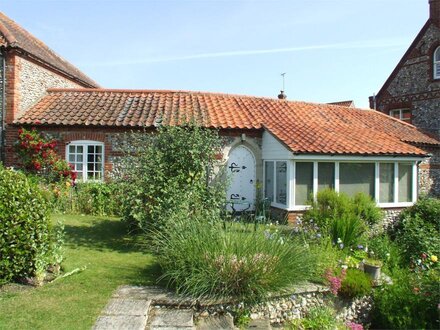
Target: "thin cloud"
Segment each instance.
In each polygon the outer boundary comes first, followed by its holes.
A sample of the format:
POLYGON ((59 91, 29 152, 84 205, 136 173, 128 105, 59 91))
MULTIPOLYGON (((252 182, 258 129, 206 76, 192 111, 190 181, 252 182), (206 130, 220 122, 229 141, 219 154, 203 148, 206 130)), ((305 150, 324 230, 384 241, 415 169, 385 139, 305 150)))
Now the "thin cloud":
POLYGON ((165 62, 184 61, 201 59, 218 58, 261 55, 270 54, 289 53, 319 50, 344 50, 367 49, 385 49, 405 47, 407 44, 407 40, 372 40, 369 41, 315 45, 291 47, 266 49, 248 50, 242 50, 219 52, 202 53, 169 57, 147 57, 139 59, 130 59, 119 61, 113 61, 94 63, 88 63, 83 66, 96 66, 105 67, 109 66, 135 65, 155 63, 165 62))

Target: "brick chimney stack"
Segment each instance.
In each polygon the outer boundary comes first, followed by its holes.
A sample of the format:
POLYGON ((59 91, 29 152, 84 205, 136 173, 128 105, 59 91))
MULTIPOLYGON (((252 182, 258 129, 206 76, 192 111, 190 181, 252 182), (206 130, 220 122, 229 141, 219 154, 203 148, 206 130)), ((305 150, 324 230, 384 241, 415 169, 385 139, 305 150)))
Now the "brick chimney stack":
POLYGON ((434 21, 440 22, 440 0, 429 0, 430 8, 430 19, 434 21))

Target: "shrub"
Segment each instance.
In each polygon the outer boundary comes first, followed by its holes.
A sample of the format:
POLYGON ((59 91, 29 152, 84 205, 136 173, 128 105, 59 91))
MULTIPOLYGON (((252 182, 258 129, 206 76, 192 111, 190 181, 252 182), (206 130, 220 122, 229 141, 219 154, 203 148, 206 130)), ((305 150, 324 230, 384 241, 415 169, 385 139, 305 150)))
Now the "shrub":
POLYGON ((434 255, 439 256, 440 244, 440 231, 431 223, 424 220, 419 214, 411 215, 411 213, 406 213, 401 220, 399 227, 396 233, 396 243, 400 246, 405 263, 412 263, 414 266, 419 258, 420 259, 424 255, 434 255))
POLYGON ((375 203, 370 197, 363 194, 357 194, 354 198, 350 198, 346 195, 342 193, 338 193, 328 189, 318 192, 317 200, 311 203, 311 208, 306 211, 304 215, 304 224, 306 229, 314 232, 320 231, 325 235, 329 235, 334 243, 346 248, 351 248, 362 242, 370 227, 379 222, 382 217, 382 213, 375 203))
POLYGON ((379 259, 383 262, 385 267, 390 271, 399 267, 402 263, 402 258, 400 248, 397 244, 390 239, 388 235, 384 234, 376 236, 369 239, 368 244, 370 252, 374 253, 375 258, 379 259))
POLYGON ((352 298, 365 296, 371 292, 372 286, 370 277, 362 271, 357 269, 349 268, 347 270, 345 278, 342 280, 341 287, 339 293, 342 296, 346 298, 352 298))
POLYGON ((182 209, 173 214, 162 231, 154 231, 154 245, 158 261, 163 271, 162 279, 166 280, 168 284, 175 287, 178 291, 197 297, 203 296, 213 298, 230 298, 247 301, 255 301, 271 292, 278 292, 300 281, 308 278, 313 268, 313 257, 302 243, 295 240, 287 240, 274 233, 269 235, 262 230, 254 230, 254 226, 241 224, 227 224, 219 220, 207 221, 201 214, 193 214, 189 218, 187 210, 182 209))
POLYGON ((394 271, 393 284, 385 286, 376 290, 373 295, 374 301, 372 314, 372 327, 375 329, 438 329, 439 324, 438 305, 440 298, 440 293, 438 285, 440 279, 437 271, 431 271, 420 274, 411 273, 406 270, 394 271))
POLYGON ((333 308, 326 306, 321 307, 315 307, 309 310, 306 314, 305 318, 301 321, 301 325, 303 329, 309 330, 326 330, 343 329, 344 327, 342 323, 338 322, 335 316, 335 312, 333 308))
POLYGON ((88 182, 84 183, 78 183, 73 189, 71 193, 72 203, 71 211, 82 214, 99 215, 99 216, 108 215, 120 215, 121 205, 121 198, 120 187, 115 183, 93 182, 88 182))
POLYGON ((384 215, 381 209, 377 207, 376 202, 370 196, 360 193, 359 193, 354 196, 353 200, 353 210, 356 215, 361 219, 365 221, 368 226, 372 226, 378 223, 383 219, 384 215))
POLYGON ((363 241, 363 235, 365 234, 366 228, 365 223, 358 217, 352 214, 347 214, 335 219, 334 219, 330 225, 329 232, 331 238, 334 243, 338 244, 341 249, 345 247, 348 248, 354 247, 363 241))
POLYGON ((308 223, 312 220, 320 229, 324 230, 328 229, 333 220, 342 217, 347 214, 352 214, 352 206, 350 200, 347 195, 338 193, 333 190, 326 189, 318 192, 317 196, 316 201, 312 201, 311 206, 305 213, 303 217, 304 218, 304 222, 308 223))
POLYGON ((44 271, 50 261, 52 228, 49 216, 49 206, 38 187, 29 181, 24 174, 16 171, 3 169, 0 164, 0 282, 6 282, 20 278, 36 276, 38 272, 44 271))
POLYGON ((440 200, 433 198, 422 198, 414 205, 401 213, 399 222, 395 229, 394 236, 403 253, 404 262, 411 262, 414 266, 420 258, 426 256, 434 255, 439 256, 440 250, 440 200))
POLYGON ((122 202, 124 211, 123 218, 129 223, 139 228, 144 228, 168 218, 168 214, 178 208, 182 203, 187 202, 194 205, 199 205, 208 212, 218 213, 224 201, 224 188, 222 182, 214 180, 213 171, 218 162, 217 156, 220 151, 220 140, 216 131, 200 128, 196 126, 186 126, 182 127, 161 127, 156 134, 134 133, 127 135, 128 150, 115 174, 116 178, 123 186, 122 202))
POLYGON ((56 141, 48 138, 34 129, 32 130, 27 130, 21 127, 18 132, 19 134, 16 146, 17 152, 24 168, 27 172, 37 174, 45 178, 48 182, 52 182, 69 179, 75 181, 77 174, 72 169, 70 165, 56 153, 55 149, 56 145, 56 141))

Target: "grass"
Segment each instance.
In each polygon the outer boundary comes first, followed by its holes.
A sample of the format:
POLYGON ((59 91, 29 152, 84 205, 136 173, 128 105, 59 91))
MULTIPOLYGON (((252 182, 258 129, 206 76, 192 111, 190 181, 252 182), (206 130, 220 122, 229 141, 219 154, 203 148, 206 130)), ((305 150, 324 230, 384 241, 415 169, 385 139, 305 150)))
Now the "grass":
POLYGON ((90 329, 113 292, 120 285, 126 284, 141 285, 154 285, 158 274, 158 267, 151 255, 143 253, 141 248, 125 237, 126 230, 123 223, 115 218, 110 218, 74 215, 56 215, 53 220, 61 220, 65 225, 66 234, 65 259, 63 266, 65 272, 86 266, 86 270, 38 288, 11 285, 0 288, 0 329, 90 329))

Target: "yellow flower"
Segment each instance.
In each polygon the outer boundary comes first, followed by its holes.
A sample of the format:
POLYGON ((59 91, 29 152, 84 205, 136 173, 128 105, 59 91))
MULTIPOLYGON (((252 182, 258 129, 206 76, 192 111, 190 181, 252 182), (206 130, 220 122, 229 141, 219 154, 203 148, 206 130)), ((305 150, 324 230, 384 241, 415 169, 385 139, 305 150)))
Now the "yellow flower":
POLYGON ((68 181, 66 181, 66 187, 68 187, 68 189, 71 185, 72 184, 68 181))
POLYGON ((432 255, 431 257, 431 261, 433 262, 437 262, 438 261, 438 257, 436 255, 432 255))

